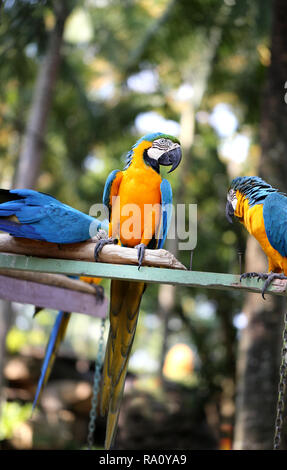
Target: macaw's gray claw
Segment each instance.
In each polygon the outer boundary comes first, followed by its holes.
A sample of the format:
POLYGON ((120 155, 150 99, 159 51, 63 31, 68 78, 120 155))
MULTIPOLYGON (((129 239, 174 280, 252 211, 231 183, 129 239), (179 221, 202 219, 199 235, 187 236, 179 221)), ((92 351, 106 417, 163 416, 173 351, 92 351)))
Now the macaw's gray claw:
POLYGON ((136 246, 137 250, 138 260, 138 270, 140 269, 143 260, 146 247, 146 245, 142 243, 136 246))
POLYGON ((287 278, 284 274, 280 273, 274 273, 272 272, 268 273, 264 273, 248 272, 250 273, 245 273, 240 276, 240 281, 241 283, 242 279, 251 278, 257 277, 257 280, 265 280, 261 293, 264 300, 265 300, 265 295, 266 291, 272 282, 273 280, 278 279, 287 279, 287 278))
POLYGON ((240 279, 240 283, 242 280, 243 279, 253 278, 257 277, 259 282, 259 279, 265 280, 268 276, 268 274, 267 273, 249 272, 247 273, 245 273, 241 274, 240 279))
POLYGON ((99 254, 103 247, 108 244, 117 244, 118 242, 119 241, 115 238, 109 237, 107 238, 102 238, 97 242, 95 246, 94 255, 95 261, 99 260, 98 259, 99 254))
POLYGON ((272 272, 268 274, 262 290, 262 296, 264 300, 266 300, 265 299, 264 295, 266 291, 270 285, 273 281, 273 280, 278 279, 287 279, 287 277, 282 273, 274 273, 272 272))
POLYGON ((95 288, 97 299, 101 302, 103 302, 104 298, 104 290, 103 286, 95 284, 92 286, 95 288))

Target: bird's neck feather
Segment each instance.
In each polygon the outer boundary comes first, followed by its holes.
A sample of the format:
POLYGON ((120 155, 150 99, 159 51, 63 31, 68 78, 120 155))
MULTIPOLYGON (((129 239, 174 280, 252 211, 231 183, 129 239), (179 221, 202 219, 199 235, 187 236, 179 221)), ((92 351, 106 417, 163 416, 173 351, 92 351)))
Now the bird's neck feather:
POLYGON ((146 141, 142 141, 134 148, 133 149, 132 157, 131 158, 131 162, 130 166, 139 168, 148 168, 148 165, 145 163, 144 158, 144 151, 151 147, 153 143, 146 141))
POLYGON ((236 193, 237 202, 235 212, 234 210, 234 214, 240 221, 240 222, 244 223, 244 216, 248 210, 249 206, 249 204, 248 200, 245 195, 244 195, 237 190, 236 193))
POLYGON ((245 227, 248 231, 251 234, 258 238, 257 235, 258 229, 262 225, 261 223, 262 203, 252 205, 252 206, 249 205, 249 201, 247 197, 238 191, 236 192, 237 202, 236 209, 234 212, 234 214, 245 227))

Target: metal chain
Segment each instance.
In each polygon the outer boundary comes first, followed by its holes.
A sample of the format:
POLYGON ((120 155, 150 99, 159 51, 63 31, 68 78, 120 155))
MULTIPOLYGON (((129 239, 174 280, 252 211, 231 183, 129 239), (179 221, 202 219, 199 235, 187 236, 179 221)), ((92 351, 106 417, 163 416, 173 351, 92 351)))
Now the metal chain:
POLYGON ((98 348, 98 352, 95 363, 95 368, 93 388, 92 404, 90 412, 90 419, 88 429, 88 439, 87 437, 88 445, 88 450, 92 450, 94 443, 94 435, 96 424, 97 412, 98 398, 101 376, 100 370, 103 361, 104 349, 104 338, 105 322, 105 318, 101 320, 101 326, 99 342, 98 348))
POLYGON ((287 380, 287 364, 286 366, 287 360, 287 312, 284 318, 284 322, 282 344, 281 362, 280 371, 280 378, 279 383, 278 392, 277 413, 275 423, 275 429, 273 450, 277 450, 280 448, 281 436, 283 421, 284 401, 286 389, 287 380))

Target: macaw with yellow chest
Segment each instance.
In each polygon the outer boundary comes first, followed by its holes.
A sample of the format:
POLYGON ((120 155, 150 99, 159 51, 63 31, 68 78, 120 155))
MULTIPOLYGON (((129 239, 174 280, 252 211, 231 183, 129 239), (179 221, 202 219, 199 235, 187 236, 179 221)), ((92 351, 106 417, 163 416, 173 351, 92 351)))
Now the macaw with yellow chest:
POLYGON ((287 195, 274 188, 269 184, 258 177, 255 176, 251 177, 237 177, 232 181, 227 195, 226 214, 228 221, 232 222, 233 215, 243 224, 250 234, 254 236, 261 246, 268 259, 269 269, 269 273, 260 273, 252 272, 242 274, 240 279, 256 277, 265 281, 262 291, 263 298, 267 288, 271 284, 274 279, 287 279, 287 195))
MULTIPOLYGON (((170 172, 176 169, 181 160, 181 149, 179 141, 173 136, 160 133, 152 133, 141 138, 127 155, 126 165, 123 171, 115 170, 108 177, 104 188, 103 201, 109 210, 109 237, 118 239, 122 246, 137 248, 139 269, 144 258, 145 248, 153 249, 162 248, 166 238, 171 218, 172 190, 169 181, 160 177, 160 165, 171 166, 170 172)), ((106 450, 112 446, 116 430, 120 406, 130 354, 135 334, 141 299, 146 287, 145 282, 136 282, 112 280, 111 285, 110 308, 110 328, 103 369, 102 387, 100 407, 102 416, 108 413, 105 446, 106 450)), ((97 247, 100 251, 105 241, 97 247)))

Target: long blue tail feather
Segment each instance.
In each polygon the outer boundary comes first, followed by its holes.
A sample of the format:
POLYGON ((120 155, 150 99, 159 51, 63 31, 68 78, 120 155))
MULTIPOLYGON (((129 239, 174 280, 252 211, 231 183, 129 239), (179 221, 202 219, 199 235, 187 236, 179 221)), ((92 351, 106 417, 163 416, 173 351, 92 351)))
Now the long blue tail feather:
POLYGON ((51 332, 49 340, 47 345, 44 359, 41 370, 41 374, 39 379, 35 396, 33 404, 32 411, 34 411, 40 397, 43 389, 50 375, 54 361, 55 361, 57 351, 64 337, 65 333, 71 314, 72 313, 67 312, 59 311, 55 322, 51 332))

